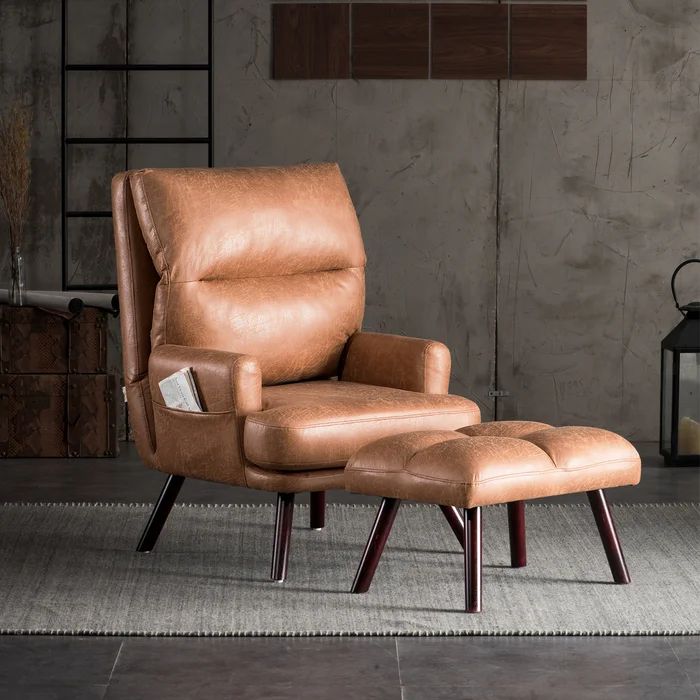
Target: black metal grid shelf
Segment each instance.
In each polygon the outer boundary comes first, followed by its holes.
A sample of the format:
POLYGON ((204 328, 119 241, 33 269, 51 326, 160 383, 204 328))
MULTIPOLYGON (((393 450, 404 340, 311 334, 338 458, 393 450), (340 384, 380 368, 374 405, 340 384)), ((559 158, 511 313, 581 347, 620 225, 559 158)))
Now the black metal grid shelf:
MULTIPOLYGON (((67 281, 67 238, 66 223, 68 219, 111 218, 113 212, 104 210, 67 210, 67 183, 66 162, 67 147, 80 144, 91 145, 109 144, 114 145, 147 144, 206 144, 208 148, 208 166, 213 167, 213 0, 206 0, 208 29, 207 63, 130 63, 129 58, 129 8, 130 0, 126 0, 125 63, 106 63, 77 64, 66 62, 66 7, 68 0, 62 0, 61 61, 62 65, 61 96, 62 147, 61 160, 62 184, 61 190, 62 272, 62 289, 67 290, 114 290, 117 284, 74 284, 67 281), (128 94, 129 74, 136 71, 200 71, 208 73, 208 100, 207 135, 199 137, 139 137, 129 136, 128 113, 128 94), (125 111, 127 115, 124 137, 69 137, 66 128, 66 75, 71 72, 84 72, 86 71, 122 72, 126 75, 125 111)), ((129 153, 127 148, 124 155, 125 168, 129 169, 129 153)))
POLYGON ((123 64, 68 64, 64 67, 66 71, 116 71, 120 72, 145 71, 209 71, 209 64, 137 64, 125 63, 123 64))
POLYGON ((82 144, 205 144, 209 143, 209 137, 73 137, 64 139, 67 145, 82 144))

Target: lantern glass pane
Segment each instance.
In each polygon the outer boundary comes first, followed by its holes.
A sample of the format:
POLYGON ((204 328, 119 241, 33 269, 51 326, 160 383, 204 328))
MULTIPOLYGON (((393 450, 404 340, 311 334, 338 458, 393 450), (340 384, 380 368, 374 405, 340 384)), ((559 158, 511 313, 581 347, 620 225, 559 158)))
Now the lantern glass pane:
POLYGON ((700 353, 680 353, 679 374, 679 402, 678 455, 700 455, 700 353))
POLYGON ((663 357, 662 384, 662 394, 663 398, 662 409, 662 449, 671 452, 672 432, 672 418, 673 414, 672 410, 673 390, 673 353, 669 350, 663 350, 663 357))

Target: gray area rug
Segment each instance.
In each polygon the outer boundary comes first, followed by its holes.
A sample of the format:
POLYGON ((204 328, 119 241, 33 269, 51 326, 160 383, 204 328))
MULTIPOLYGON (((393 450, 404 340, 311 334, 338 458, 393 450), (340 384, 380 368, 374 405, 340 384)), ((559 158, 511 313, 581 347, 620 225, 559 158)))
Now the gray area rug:
POLYGON ((529 565, 523 569, 510 569, 505 507, 484 509, 484 613, 469 615, 463 611, 463 557, 452 534, 437 507, 403 505, 369 593, 355 596, 347 593, 375 514, 374 507, 329 505, 324 531, 308 531, 308 508, 296 508, 288 581, 277 585, 268 580, 274 512, 271 506, 175 506, 154 553, 137 555, 133 549, 151 508, 145 505, 44 504, 0 504, 0 632, 23 634, 222 635, 574 635, 700 634, 700 504, 620 505, 613 509, 632 578, 631 586, 614 586, 590 510, 585 506, 529 505, 527 511, 529 565))

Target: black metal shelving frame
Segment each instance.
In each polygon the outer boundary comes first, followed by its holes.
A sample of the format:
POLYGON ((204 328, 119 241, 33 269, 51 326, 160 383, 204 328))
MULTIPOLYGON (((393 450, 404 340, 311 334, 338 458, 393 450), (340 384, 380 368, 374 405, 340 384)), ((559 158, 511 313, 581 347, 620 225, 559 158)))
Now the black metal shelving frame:
POLYGON ((62 289, 67 290, 88 290, 99 291, 114 290, 117 284, 68 284, 66 267, 67 239, 67 220, 75 218, 111 218, 112 211, 78 210, 67 210, 67 184, 66 161, 67 147, 71 145, 86 144, 92 145, 113 144, 125 146, 125 169, 129 168, 129 144, 208 144, 208 166, 213 167, 213 0, 207 0, 208 41, 207 52, 207 63, 178 63, 134 64, 129 62, 129 12, 130 0, 126 0, 125 17, 126 36, 125 41, 125 64, 75 64, 66 62, 66 11, 68 0, 62 0, 61 45, 61 118, 62 138, 61 161, 61 239, 62 289), (128 110, 130 73, 136 71, 198 71, 207 72, 208 105, 207 126, 207 136, 197 137, 129 137, 128 110), (68 73, 77 71, 120 72, 125 74, 125 137, 68 137, 66 125, 66 78, 68 73))

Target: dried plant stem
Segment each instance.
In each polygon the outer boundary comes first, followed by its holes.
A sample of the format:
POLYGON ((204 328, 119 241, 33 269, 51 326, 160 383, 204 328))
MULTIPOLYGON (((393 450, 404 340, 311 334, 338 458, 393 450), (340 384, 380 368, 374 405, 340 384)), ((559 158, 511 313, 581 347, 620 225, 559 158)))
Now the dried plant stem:
POLYGON ((17 102, 0 118, 0 197, 8 224, 13 280, 16 272, 14 261, 15 251, 21 248, 23 232, 29 205, 29 193, 31 176, 30 165, 30 133, 28 112, 17 102))

